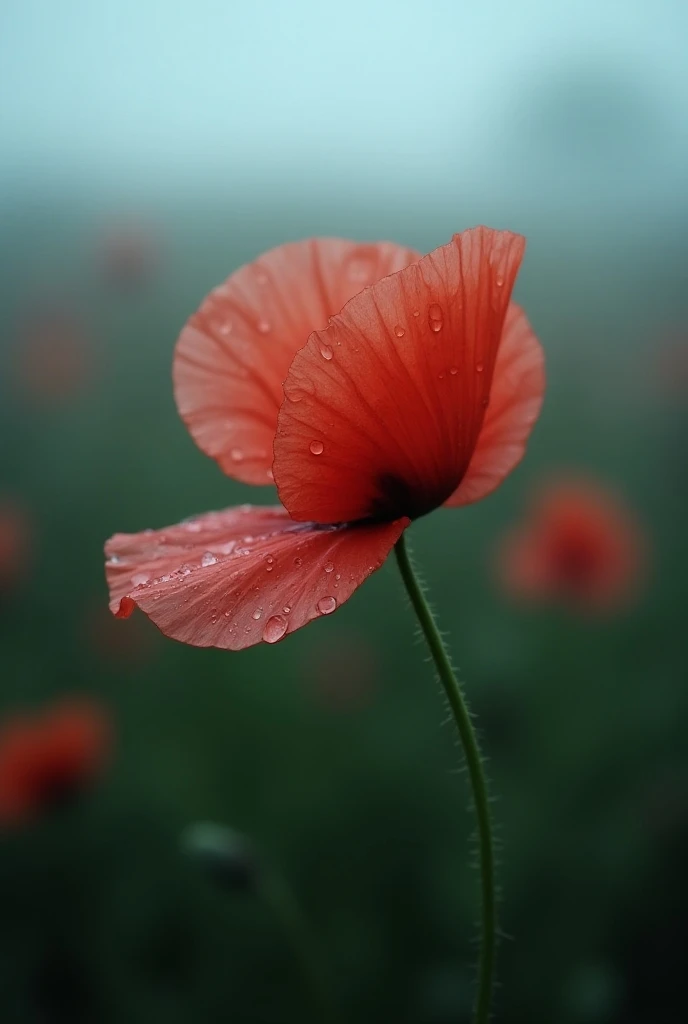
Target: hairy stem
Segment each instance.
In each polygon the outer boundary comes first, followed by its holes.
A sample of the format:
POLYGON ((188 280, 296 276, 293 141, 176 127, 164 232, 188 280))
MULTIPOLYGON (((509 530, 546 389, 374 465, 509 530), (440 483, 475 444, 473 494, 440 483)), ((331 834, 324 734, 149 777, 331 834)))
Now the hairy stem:
POLYGON ((459 733, 467 765, 478 827, 480 873, 481 877, 481 929, 477 995, 475 1006, 475 1024, 485 1024, 489 1019, 496 951, 496 904, 494 850, 487 784, 477 737, 461 688, 452 667, 448 651, 411 561, 405 532, 396 543, 395 552, 402 579, 426 641, 445 692, 459 733))

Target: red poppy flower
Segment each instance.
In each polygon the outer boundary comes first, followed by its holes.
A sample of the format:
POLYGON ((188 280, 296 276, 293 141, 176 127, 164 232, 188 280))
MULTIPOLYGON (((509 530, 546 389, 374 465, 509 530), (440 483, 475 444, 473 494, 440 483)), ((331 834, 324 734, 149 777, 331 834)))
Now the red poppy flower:
POLYGON ((30 557, 30 532, 26 513, 14 500, 0 497, 0 595, 12 588, 25 573, 30 557))
POLYGON ((611 609, 626 602, 633 593, 643 561, 643 546, 639 530, 628 511, 616 497, 597 485, 580 480, 571 479, 551 483, 536 495, 528 520, 508 536, 500 554, 499 570, 505 587, 513 594, 531 598, 558 599, 589 610, 611 609))
POLYGON ((15 352, 16 372, 20 386, 36 402, 47 405, 59 404, 73 397, 87 382, 94 372, 94 350, 83 324, 74 312, 62 304, 49 303, 43 308, 31 311, 20 327, 18 342, 15 352))
POLYGON ((325 637, 323 641, 309 648, 308 655, 300 669, 300 675, 306 683, 314 700, 331 712, 356 712, 369 705, 375 696, 375 685, 379 677, 379 661, 377 652, 365 636, 352 630, 348 630, 340 635, 325 637))
POLYGON ((181 333, 174 360, 175 395, 180 412, 200 448, 216 459, 227 474, 252 485, 275 481, 283 507, 245 507, 210 513, 164 530, 113 536, 106 545, 110 608, 120 618, 140 607, 168 636, 198 646, 242 649, 261 641, 274 642, 317 617, 333 612, 382 564, 409 521, 439 506, 461 506, 488 495, 520 460, 543 398, 543 353, 523 313, 510 299, 525 243, 515 234, 479 228, 465 232, 420 260, 415 252, 387 243, 363 245, 329 238, 280 246, 235 273, 208 297, 181 333))
POLYGON ((155 266, 155 248, 152 236, 143 224, 134 220, 115 225, 102 240, 100 259, 103 275, 108 283, 117 288, 128 289, 147 283, 151 277, 155 266))
POLYGON ((101 767, 109 745, 109 722, 101 706, 84 700, 63 701, 47 712, 36 716, 18 716, 6 721, 0 731, 0 823, 11 824, 41 812, 73 795, 91 780, 101 767))

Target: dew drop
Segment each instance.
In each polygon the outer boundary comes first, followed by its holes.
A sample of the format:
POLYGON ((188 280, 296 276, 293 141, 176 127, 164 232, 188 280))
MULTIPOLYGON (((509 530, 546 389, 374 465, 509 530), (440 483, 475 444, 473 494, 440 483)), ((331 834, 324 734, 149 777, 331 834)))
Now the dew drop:
POLYGON ((273 615, 266 622, 263 633, 263 640, 268 643, 275 643, 284 637, 288 627, 288 621, 281 615, 273 615))
POLYGON ((201 524, 195 521, 188 521, 185 525, 186 530, 191 533, 196 533, 200 532, 201 528, 201 524))
POLYGON ((178 571, 181 576, 186 576, 191 575, 192 569, 188 564, 183 564, 178 571))
POLYGON ((330 573, 334 571, 334 566, 332 562, 325 563, 324 570, 326 573, 330 573))
POLYGON ((303 561, 302 558, 297 556, 294 560, 294 564, 298 567, 301 566, 303 561))
POLYGON ((400 325, 396 325, 394 329, 394 332, 397 338, 401 338, 404 336, 405 332, 404 328, 400 325))
POLYGON ((274 562, 274 557, 270 555, 269 554, 266 558, 266 562, 269 564, 273 564, 274 562))
POLYGON ((230 618, 231 616, 231 612, 232 611, 228 610, 224 612, 225 619, 226 618, 230 618))
POLYGON ((502 287, 504 284, 504 278, 500 276, 498 277, 497 277, 495 282, 497 287, 502 287))
POLYGON ((479 373, 483 372, 484 368, 484 364, 479 362, 476 366, 476 371, 479 373))
POLYGON ((145 573, 141 574, 142 573, 132 576, 132 582, 133 586, 140 586, 145 584, 149 581, 150 577, 145 573))
POLYGON ((244 454, 242 450, 238 448, 233 448, 230 453, 231 459, 235 462, 241 462, 244 458, 244 454))
POLYGON ((443 315, 441 307, 437 303, 433 303, 429 306, 428 313, 428 322, 431 330, 436 333, 442 329, 443 323, 443 315))
POLYGON ((437 376, 439 376, 439 379, 444 379, 445 375, 444 373, 441 373, 437 376))
POLYGON ((153 599, 156 601, 158 601, 160 599, 161 595, 160 593, 156 593, 153 595, 153 599))
POLYGON ((283 612, 286 614, 289 614, 291 610, 291 606, 287 605, 286 604, 283 608, 283 612))
POLYGON ((310 452, 314 455, 320 455, 324 450, 324 446, 322 442, 317 440, 313 440, 310 444, 310 452))
POLYGON ((320 599, 317 603, 317 609, 319 613, 326 615, 333 613, 337 606, 337 602, 335 598, 331 596, 327 596, 320 599))
POLYGON ((341 574, 337 573, 335 576, 335 578, 338 582, 341 578, 341 574))
POLYGON ((203 555, 201 559, 201 565, 204 567, 208 567, 215 564, 218 560, 215 555, 208 551, 206 551, 203 555))
POLYGON ((236 543, 234 540, 231 540, 221 545, 216 548, 219 554, 225 555, 229 555, 234 551, 236 543))
POLYGON ((420 314, 420 310, 419 309, 415 309, 413 312, 413 316, 417 318, 420 314))
POLYGON ((121 560, 119 556, 115 555, 111 555, 109 559, 108 560, 108 564, 111 565, 116 565, 120 564, 122 560, 121 560))
POLYGON ((261 606, 253 612, 252 617, 256 621, 260 619, 262 615, 263 610, 261 606))
POLYGON ((333 358, 333 353, 331 347, 325 344, 321 344, 320 349, 321 356, 326 360, 329 361, 333 358))
POLYGON ((457 375, 459 371, 457 366, 453 366, 451 367, 450 368, 449 373, 453 376, 457 375))

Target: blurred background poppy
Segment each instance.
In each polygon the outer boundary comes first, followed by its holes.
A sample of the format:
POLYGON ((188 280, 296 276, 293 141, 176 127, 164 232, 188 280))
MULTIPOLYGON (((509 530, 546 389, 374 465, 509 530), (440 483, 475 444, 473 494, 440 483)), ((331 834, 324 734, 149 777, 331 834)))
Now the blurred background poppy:
POLYGON ((197 453, 174 407, 170 378, 172 347, 182 324, 214 284, 271 245, 316 234, 391 240, 426 251, 466 226, 482 222, 523 232, 529 244, 516 292, 547 352, 546 403, 523 464, 487 502, 415 525, 413 543, 482 727, 502 838, 503 927, 497 1021, 513 1024, 676 1024, 683 1014, 688 805, 686 597, 686 339, 688 14, 682 0, 546 4, 540 0, 488 2, 260 3, 6 0, 0 15, 1 150, 0 155, 0 712, 7 723, 20 713, 42 715, 71 693, 100 702, 116 725, 116 754, 75 804, 0 832, 0 1016, 9 1022, 288 1022, 307 1015, 301 979, 274 921, 255 901, 216 891, 180 851, 179 836, 193 820, 219 821, 252 838, 288 876, 318 937, 348 1019, 436 1024, 470 1019, 476 875, 467 865, 472 829, 452 734, 390 562, 344 609, 279 645, 232 655, 169 643, 141 616, 112 624, 107 618, 101 543, 115 531, 161 526, 202 510, 256 499, 197 453), (631 596, 597 615, 581 614, 581 600, 515 601, 494 570, 506 536, 532 528, 533 496, 572 470, 617 501, 645 556, 631 596))

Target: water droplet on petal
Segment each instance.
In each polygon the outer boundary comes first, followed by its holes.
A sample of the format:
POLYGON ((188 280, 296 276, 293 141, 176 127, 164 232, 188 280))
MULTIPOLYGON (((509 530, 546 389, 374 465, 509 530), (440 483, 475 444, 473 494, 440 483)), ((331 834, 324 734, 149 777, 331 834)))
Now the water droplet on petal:
POLYGON ((338 582, 341 578, 341 574, 337 573, 335 576, 335 578, 338 582))
POLYGON ((122 560, 121 560, 119 556, 115 555, 111 555, 108 560, 108 564, 111 565, 116 565, 120 564, 122 560))
POLYGON ((253 612, 252 617, 256 621, 260 619, 262 615, 263 610, 261 606, 253 612))
POLYGON ((233 448, 230 453, 231 459, 235 462, 239 462, 243 460, 244 454, 242 450, 238 448, 233 448))
POLYGON ((324 446, 322 442, 317 440, 313 440, 310 444, 310 450, 313 455, 320 455, 324 450, 324 446))
POLYGON ((273 615, 266 622, 263 633, 263 640, 268 643, 275 643, 284 637, 288 627, 288 622, 282 615, 273 615))
POLYGON ((269 554, 266 558, 266 562, 269 564, 273 564, 274 562, 274 557, 270 555, 269 554))
POLYGON ((441 373, 437 376, 439 376, 439 379, 444 379, 445 375, 444 373, 441 373))
POLYGON ((476 366, 476 371, 479 373, 483 372, 484 368, 484 364, 479 362, 476 366))
POLYGON ((283 612, 286 614, 289 614, 291 610, 291 606, 287 605, 286 604, 283 608, 283 612))
POLYGON ((320 349, 321 356, 328 361, 333 358, 333 353, 331 347, 325 344, 321 344, 320 349))
POLYGON ((441 307, 437 303, 433 303, 429 306, 428 313, 428 321, 430 328, 433 332, 438 332, 442 329, 443 323, 443 315, 441 307))
POLYGON ((419 309, 415 309, 413 312, 413 316, 417 318, 420 314, 420 310, 419 309))
POLYGON ((294 564, 298 567, 301 566, 303 561, 302 558, 297 556, 294 560, 294 564))
POLYGON ((201 559, 201 565, 204 567, 208 567, 214 565, 218 560, 215 555, 208 551, 206 551, 203 555, 201 559))
POLYGON ((498 277, 497 277, 495 282, 497 287, 502 287, 504 284, 504 278, 500 276, 498 277))
POLYGON ((257 322, 257 329, 259 333, 264 334, 269 333, 271 328, 270 323, 266 320, 262 319, 257 322))
POLYGON ((451 366, 449 371, 452 376, 453 376, 457 375, 459 371, 457 366, 451 366))
POLYGON ((334 566, 332 562, 325 563, 324 570, 326 573, 330 573, 334 571, 334 566))
POLYGON ((404 336, 405 332, 404 328, 400 325, 396 325, 394 329, 394 332, 397 338, 401 338, 404 336))
POLYGON ((326 615, 333 613, 337 606, 337 602, 335 598, 331 596, 327 596, 320 599, 317 603, 317 609, 319 613, 326 615))
POLYGON ((132 576, 132 582, 133 586, 140 586, 146 584, 150 578, 147 574, 143 573, 139 573, 132 576))
POLYGON ((195 533, 200 532, 201 528, 201 524, 196 521, 189 521, 185 524, 185 528, 188 532, 195 533))

